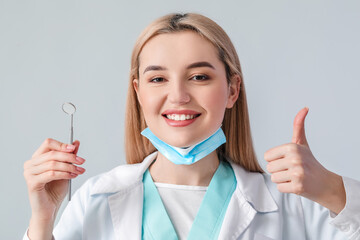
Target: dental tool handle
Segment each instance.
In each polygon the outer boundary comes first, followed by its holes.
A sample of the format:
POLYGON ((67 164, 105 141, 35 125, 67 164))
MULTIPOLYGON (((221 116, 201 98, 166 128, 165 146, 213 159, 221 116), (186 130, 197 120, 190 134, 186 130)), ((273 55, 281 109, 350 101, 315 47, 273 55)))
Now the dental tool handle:
MULTIPOLYGON (((70 144, 74 143, 73 142, 73 115, 71 115, 71 122, 70 137, 70 144)), ((72 187, 71 180, 70 178, 69 181, 69 186, 68 197, 68 201, 71 201, 71 196, 72 192, 71 185, 72 187)))

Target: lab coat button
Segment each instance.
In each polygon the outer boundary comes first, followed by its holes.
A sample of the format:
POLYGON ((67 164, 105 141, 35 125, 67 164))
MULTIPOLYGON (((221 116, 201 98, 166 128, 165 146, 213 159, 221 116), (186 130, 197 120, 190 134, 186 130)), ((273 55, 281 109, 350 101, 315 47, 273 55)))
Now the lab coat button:
POLYGON ((339 227, 341 231, 346 232, 348 232, 350 229, 349 225, 342 225, 339 227))

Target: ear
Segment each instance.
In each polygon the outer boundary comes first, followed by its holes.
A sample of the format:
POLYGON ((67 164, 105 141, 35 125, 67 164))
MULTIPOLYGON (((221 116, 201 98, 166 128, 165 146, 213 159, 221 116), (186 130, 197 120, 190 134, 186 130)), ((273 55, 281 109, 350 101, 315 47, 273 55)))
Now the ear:
POLYGON ((231 81, 229 87, 228 99, 227 103, 226 108, 232 108, 238 98, 240 91, 241 81, 241 77, 237 74, 236 74, 231 77, 231 81))
POLYGON ((139 85, 139 80, 138 79, 134 79, 132 83, 133 83, 133 86, 137 96, 138 102, 139 100, 140 105, 142 105, 140 100, 138 91, 139 85))

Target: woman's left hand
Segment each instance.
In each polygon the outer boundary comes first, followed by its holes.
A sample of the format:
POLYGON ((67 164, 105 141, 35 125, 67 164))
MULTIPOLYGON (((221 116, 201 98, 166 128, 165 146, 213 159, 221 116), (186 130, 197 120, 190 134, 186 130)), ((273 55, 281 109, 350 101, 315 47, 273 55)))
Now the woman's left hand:
POLYGON ((322 205, 335 213, 339 213, 344 208, 346 201, 346 195, 342 177, 324 168, 314 157, 310 149, 305 135, 304 122, 309 109, 304 107, 295 117, 293 129, 293 135, 291 143, 285 144, 268 150, 264 155, 265 160, 268 162, 267 169, 271 174, 271 180, 276 183, 279 191, 286 193, 293 193, 305 197, 322 205))

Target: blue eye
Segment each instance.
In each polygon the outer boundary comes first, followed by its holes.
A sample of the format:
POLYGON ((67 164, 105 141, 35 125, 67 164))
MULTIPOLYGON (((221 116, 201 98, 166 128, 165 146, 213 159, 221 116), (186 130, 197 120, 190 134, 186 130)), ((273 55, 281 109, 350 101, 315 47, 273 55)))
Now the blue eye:
POLYGON ((157 77, 152 79, 151 78, 150 82, 158 83, 159 82, 163 82, 164 80, 164 79, 160 77, 157 77))
POLYGON ((196 75, 191 78, 197 81, 202 81, 207 80, 210 78, 206 75, 196 75))

